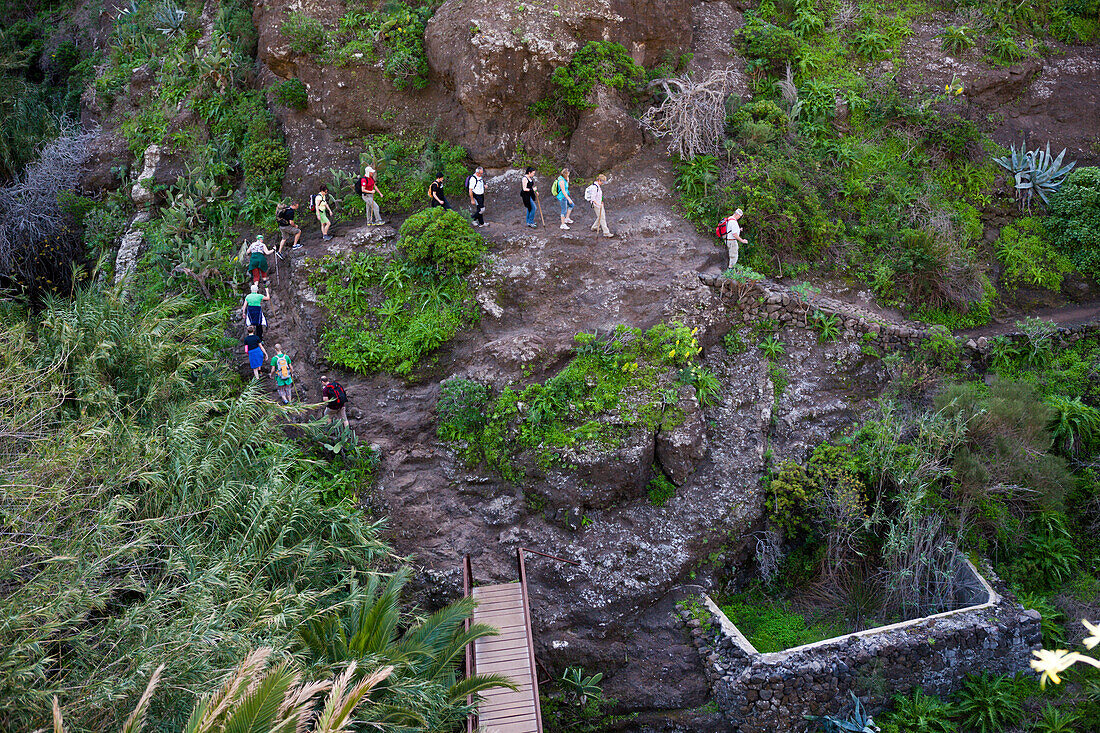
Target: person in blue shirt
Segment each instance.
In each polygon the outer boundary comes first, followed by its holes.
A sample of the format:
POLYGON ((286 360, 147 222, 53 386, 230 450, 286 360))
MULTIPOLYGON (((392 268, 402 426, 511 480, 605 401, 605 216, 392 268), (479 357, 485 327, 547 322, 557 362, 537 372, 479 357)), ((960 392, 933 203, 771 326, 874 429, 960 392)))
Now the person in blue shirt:
POLYGON ((570 230, 568 224, 573 223, 571 216, 571 212, 574 207, 574 203, 569 194, 569 188, 570 168, 563 168, 553 187, 552 193, 556 196, 560 205, 560 214, 561 220, 560 229, 565 230, 570 230))

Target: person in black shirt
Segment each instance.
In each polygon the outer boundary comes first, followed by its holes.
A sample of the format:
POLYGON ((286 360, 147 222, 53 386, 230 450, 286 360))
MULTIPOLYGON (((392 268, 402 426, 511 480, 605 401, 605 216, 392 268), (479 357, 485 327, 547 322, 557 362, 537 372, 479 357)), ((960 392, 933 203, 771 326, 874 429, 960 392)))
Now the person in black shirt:
POLYGON ((524 175, 521 181, 521 199, 527 211, 526 216, 526 225, 532 228, 536 228, 535 217, 537 206, 536 200, 538 195, 537 188, 535 181, 535 168, 531 167, 527 167, 524 175))
POLYGON ((280 255, 289 237, 293 237, 292 249, 298 249, 302 246, 299 241, 301 233, 301 229, 295 223, 298 206, 295 202, 289 205, 281 208, 276 212, 276 217, 279 230, 282 237, 277 250, 280 255))
POLYGON ((429 187, 430 206, 435 207, 441 207, 445 209, 450 209, 449 205, 443 192, 444 175, 440 173, 429 187))
POLYGON ((327 400, 325 410, 325 416, 332 422, 339 418, 345 428, 350 427, 346 412, 347 396, 342 386, 337 382, 329 380, 328 376, 322 376, 321 380, 322 388, 321 394, 323 399, 327 400))
POLYGON ((263 346, 261 338, 255 332, 255 327, 250 325, 247 330, 248 335, 241 340, 249 360, 249 366, 253 371, 255 379, 259 379, 260 375, 259 371, 267 359, 267 353, 263 346))

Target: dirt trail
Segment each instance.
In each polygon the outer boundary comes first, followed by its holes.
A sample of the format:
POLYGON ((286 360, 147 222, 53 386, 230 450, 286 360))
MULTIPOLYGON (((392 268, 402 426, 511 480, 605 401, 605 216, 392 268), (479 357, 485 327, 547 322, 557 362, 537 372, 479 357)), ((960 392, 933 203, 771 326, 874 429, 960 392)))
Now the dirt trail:
POLYGON ((956 335, 974 337, 990 337, 1020 331, 1015 323, 1028 317, 1052 321, 1060 326, 1068 327, 1100 320, 1100 299, 1085 303, 1078 303, 1054 307, 1041 308, 1000 319, 994 319, 994 322, 978 328, 956 331, 956 335))

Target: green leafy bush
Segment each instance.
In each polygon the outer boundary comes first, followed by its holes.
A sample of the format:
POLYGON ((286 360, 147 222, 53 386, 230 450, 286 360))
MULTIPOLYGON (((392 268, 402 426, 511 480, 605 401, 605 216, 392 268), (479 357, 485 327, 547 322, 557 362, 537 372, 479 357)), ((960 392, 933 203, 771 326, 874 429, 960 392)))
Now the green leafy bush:
POLYGON ((486 250, 484 238, 470 226, 469 220, 457 212, 433 206, 409 217, 402 225, 400 231, 401 237, 400 244, 411 262, 430 265, 462 276, 479 264, 486 250))
POLYGON ((1058 191, 1051 195, 1048 210, 1049 216, 1043 221, 1051 241, 1058 250, 1071 261, 1079 271, 1100 282, 1100 167, 1086 167, 1072 171, 1058 191))
POLYGON ((662 506, 670 499, 675 496, 675 486, 667 476, 661 471, 659 467, 654 466, 654 476, 649 483, 648 490, 648 496, 650 504, 654 506, 662 506))
POLYGON ((967 26, 962 26, 948 25, 940 35, 941 41, 941 47, 943 51, 957 54, 961 54, 971 49, 975 46, 975 42, 972 29, 967 26))
POLYGON ((816 500, 820 494, 820 488, 803 466, 791 461, 786 461, 781 465, 777 474, 771 478, 767 489, 765 505, 768 513, 769 521, 781 529, 786 537, 792 539, 809 537, 813 532, 816 513, 814 506, 816 500))
POLYGON ((251 188, 261 189, 265 188, 277 190, 281 188, 282 179, 288 160, 288 149, 284 144, 272 139, 267 139, 262 141, 252 142, 241 151, 241 160, 246 184, 251 188))
POLYGON ((621 91, 631 98, 638 93, 645 79, 645 70, 637 64, 621 44, 611 41, 590 41, 578 51, 567 65, 556 68, 550 78, 551 88, 547 97, 533 106, 535 114, 548 114, 559 117, 564 117, 596 106, 589 96, 598 84, 621 91))
POLYGON ((276 100, 286 106, 299 111, 304 111, 308 105, 308 99, 306 87, 300 79, 292 78, 281 82, 276 85, 275 92, 276 100))
POLYGON ((1073 540, 1064 523, 1064 516, 1056 513, 1044 513, 1035 522, 1035 526, 1025 538, 1019 547, 1010 549, 1006 554, 1012 558, 1011 575, 1021 586, 1030 591, 1048 592, 1062 585, 1072 577, 1080 561, 1080 557, 1073 540))
POLYGON ((280 34, 289 40, 290 49, 298 53, 312 55, 320 54, 324 50, 325 38, 325 30, 320 20, 313 18, 303 12, 295 11, 290 13, 280 27, 280 34))
POLYGON ((485 411, 490 395, 488 387, 476 381, 455 377, 442 383, 437 407, 438 425, 437 432, 441 439, 451 441, 469 439, 475 436, 484 428, 486 421, 485 411))
POLYGON ((918 687, 910 696, 898 695, 894 697, 890 711, 882 716, 878 722, 897 726, 898 730, 907 733, 955 733, 957 726, 953 719, 956 714, 955 706, 936 697, 924 694, 918 687))
POLYGON ((1073 265, 1066 257, 1051 248, 1046 242, 1046 233, 1041 220, 1031 217, 1025 217, 1003 228, 995 245, 1000 259, 1005 266, 1003 277, 1008 284, 1024 284, 1056 291, 1060 289, 1065 274, 1073 270, 1073 265))
POLYGON ((1004 676, 984 673, 980 676, 968 675, 963 687, 957 695, 957 705, 963 724, 979 733, 998 733, 1005 728, 1018 722, 1023 716, 1024 711, 1016 695, 1014 679, 1004 676))
POLYGON ((807 50, 805 44, 794 32, 763 20, 755 13, 750 11, 745 14, 746 20, 742 27, 736 30, 732 40, 750 61, 750 68, 763 70, 771 74, 779 74, 787 64, 795 64, 807 50))

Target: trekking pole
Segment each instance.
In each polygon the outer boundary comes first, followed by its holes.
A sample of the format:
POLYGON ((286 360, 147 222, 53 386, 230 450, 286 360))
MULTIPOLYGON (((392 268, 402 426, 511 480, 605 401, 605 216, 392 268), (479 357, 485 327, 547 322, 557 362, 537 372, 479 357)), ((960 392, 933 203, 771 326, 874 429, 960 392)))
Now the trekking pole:
POLYGON ((536 193, 536 202, 540 217, 543 228, 546 226, 544 217, 542 213, 541 206, 540 197, 538 193, 536 193))

